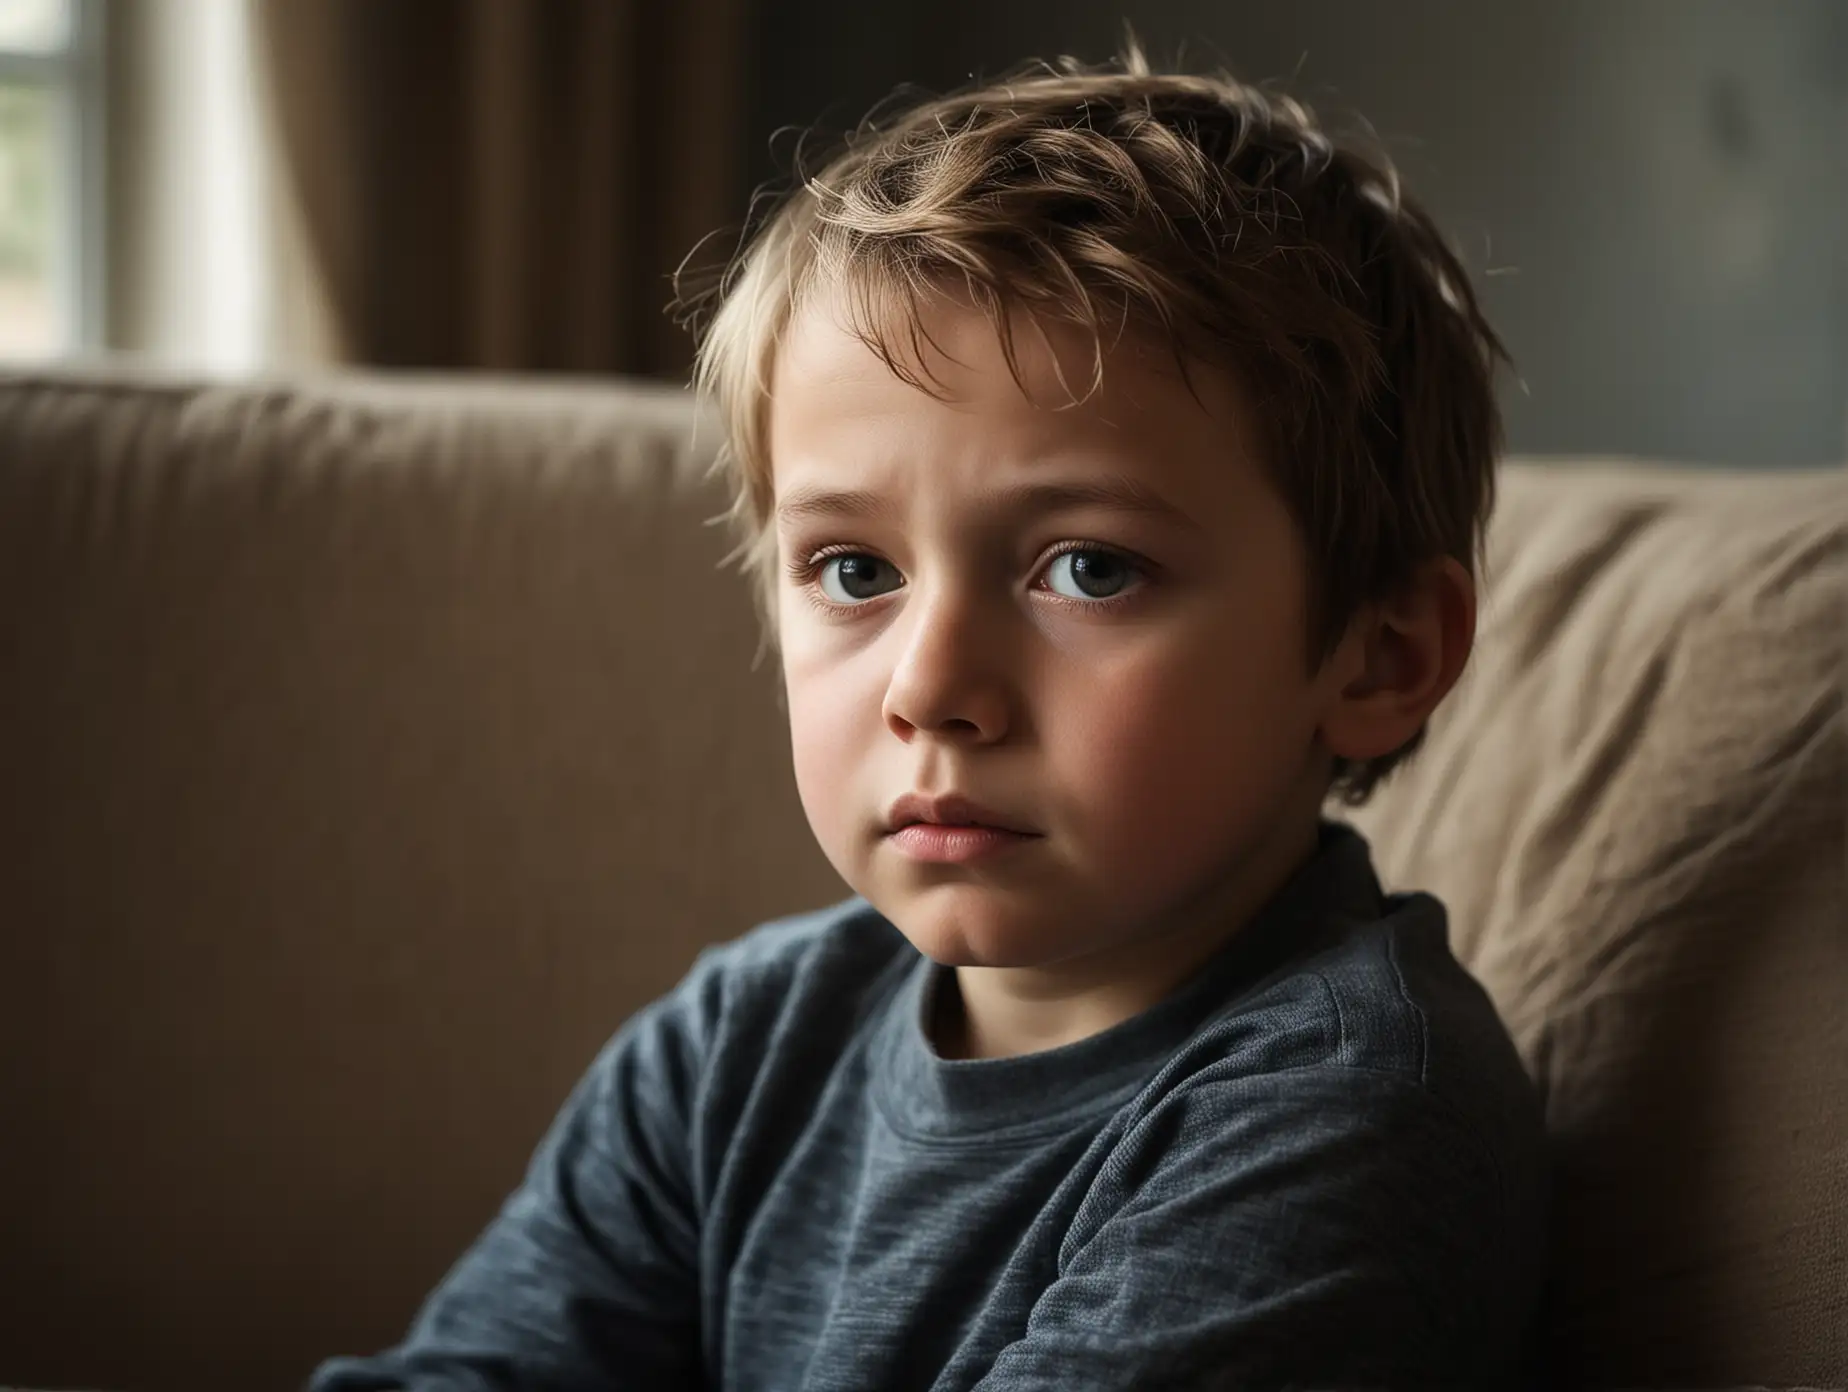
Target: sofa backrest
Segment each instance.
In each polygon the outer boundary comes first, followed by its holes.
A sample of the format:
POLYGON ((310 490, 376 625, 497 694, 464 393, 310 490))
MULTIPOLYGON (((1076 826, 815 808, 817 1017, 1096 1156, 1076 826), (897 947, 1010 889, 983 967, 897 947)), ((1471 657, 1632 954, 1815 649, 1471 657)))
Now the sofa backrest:
MULTIPOLYGON (((0 378, 0 1059, 0 1383, 148 1389, 295 1386, 318 1356, 386 1344, 512 1185, 550 1115, 603 1039, 712 941, 845 892, 813 846, 793 793, 775 681, 715 517, 725 499, 707 475, 714 432, 680 391, 362 376, 219 386, 111 371, 0 378)), ((1422 753, 1357 814, 1389 882, 1433 888, 1453 907, 1453 945, 1494 994, 1546 1095, 1560 1175, 1547 1342, 1573 1385, 1848 1384, 1848 762, 1842 698, 1848 613, 1848 474, 1716 475, 1635 466, 1517 465, 1506 470, 1477 660, 1422 753)))
POLYGON ((1563 1386, 1848 1386, 1848 714, 1848 472, 1715 473, 1626 464, 1506 470, 1473 669, 1437 716, 1427 747, 1357 816, 1390 880, 1435 890, 1451 909, 1453 947, 1490 990, 1545 1094, 1556 1184, 1547 1338, 1563 1386))
POLYGON ((846 893, 813 845, 794 795, 772 661, 755 669, 756 620, 712 518, 724 505, 685 394, 668 389, 352 379, 226 387, 108 375, 0 383, 0 1128, 0 1384, 125 1388, 296 1387, 317 1356, 387 1343, 513 1185, 543 1128, 604 1039, 634 1008, 671 986, 702 945, 846 893))

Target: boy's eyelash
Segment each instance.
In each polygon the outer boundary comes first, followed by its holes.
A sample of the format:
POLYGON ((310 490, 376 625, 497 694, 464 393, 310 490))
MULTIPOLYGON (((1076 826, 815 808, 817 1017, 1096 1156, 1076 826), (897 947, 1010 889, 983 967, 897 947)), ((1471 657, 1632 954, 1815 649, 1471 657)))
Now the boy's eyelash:
POLYGON ((790 578, 799 583, 811 582, 826 561, 835 557, 847 555, 873 554, 865 548, 846 544, 836 544, 817 549, 804 555, 800 553, 791 556, 786 567, 790 578))
POLYGON ((1090 552, 1104 554, 1120 560, 1146 574, 1150 568, 1149 564, 1134 553, 1119 547, 1101 543, 1075 540, 1057 543, 1042 555, 1041 568, 1061 556, 1078 552, 1090 552))

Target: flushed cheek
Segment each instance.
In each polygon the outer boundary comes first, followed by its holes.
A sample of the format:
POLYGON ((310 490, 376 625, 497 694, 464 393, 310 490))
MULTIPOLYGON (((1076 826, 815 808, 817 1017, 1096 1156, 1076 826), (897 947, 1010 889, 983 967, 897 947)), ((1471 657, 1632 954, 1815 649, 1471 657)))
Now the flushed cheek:
POLYGON ((1089 862, 1120 883, 1200 873, 1257 833, 1257 821, 1280 800, 1298 762, 1291 757, 1300 740, 1294 711, 1283 693, 1227 681, 1227 673, 1145 667, 1106 675, 1088 684, 1083 702, 1052 722, 1065 733, 1048 741, 1048 753, 1059 765, 1057 782, 1074 805, 1089 862))
POLYGON ((793 768, 803 809, 823 851, 845 879, 853 880, 852 860, 868 814, 867 791, 859 784, 873 754, 870 744, 883 728, 876 699, 868 714, 867 698, 837 672, 829 679, 807 676, 799 670, 786 670, 785 686, 789 710, 793 768))

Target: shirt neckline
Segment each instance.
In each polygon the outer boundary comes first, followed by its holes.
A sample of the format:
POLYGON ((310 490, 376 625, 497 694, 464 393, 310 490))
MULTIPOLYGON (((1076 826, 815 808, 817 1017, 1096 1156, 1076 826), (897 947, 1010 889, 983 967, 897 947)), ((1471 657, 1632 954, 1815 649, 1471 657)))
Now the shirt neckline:
POLYGON ((1177 991, 1150 1009, 1103 1032, 1058 1048, 1003 1059, 945 1060, 930 1045, 926 1024, 950 970, 919 955, 884 1014, 874 1048, 872 1089, 880 1109, 895 1130, 916 1140, 1025 1142, 1058 1132, 1126 1103, 1187 1038, 1247 990, 1289 960, 1312 954, 1358 924, 1376 921, 1382 914, 1382 895, 1364 838, 1347 824, 1325 821, 1320 824, 1317 850, 1270 901, 1177 991))

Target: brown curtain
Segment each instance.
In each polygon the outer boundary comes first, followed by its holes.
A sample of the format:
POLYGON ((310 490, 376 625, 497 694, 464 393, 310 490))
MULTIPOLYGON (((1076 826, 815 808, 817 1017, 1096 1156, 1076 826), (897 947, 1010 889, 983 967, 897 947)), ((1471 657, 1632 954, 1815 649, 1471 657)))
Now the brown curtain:
POLYGON ((353 362, 403 367, 680 375, 691 357, 691 341, 664 313, 672 270, 702 237, 739 221, 744 211, 742 86, 749 0, 257 0, 255 37, 284 169, 299 205, 342 355, 353 362))

